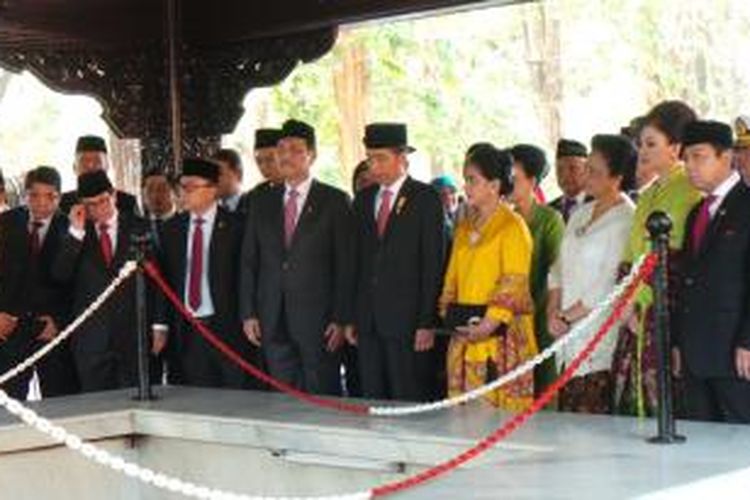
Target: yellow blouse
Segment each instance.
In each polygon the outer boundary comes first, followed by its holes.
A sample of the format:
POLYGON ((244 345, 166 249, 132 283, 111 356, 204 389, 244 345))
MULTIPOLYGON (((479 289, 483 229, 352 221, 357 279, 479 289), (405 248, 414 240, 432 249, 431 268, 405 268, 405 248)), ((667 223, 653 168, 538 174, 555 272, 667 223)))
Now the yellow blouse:
POLYGON ((452 252, 445 278, 441 306, 442 313, 450 302, 471 305, 488 305, 487 317, 507 324, 521 311, 528 314, 532 310, 528 286, 528 280, 531 266, 532 240, 530 233, 522 217, 505 205, 501 205, 481 229, 475 232, 469 220, 462 221, 456 228, 452 252))
MULTIPOLYGON (((488 305, 486 316, 508 326, 505 334, 474 342, 460 336, 454 336, 451 340, 447 356, 448 392, 451 396, 477 388, 488 381, 488 364, 493 364, 498 375, 506 373, 536 354, 537 348, 533 325, 533 306, 529 286, 533 240, 523 219, 506 205, 501 205, 482 228, 475 230, 467 219, 456 227, 454 242, 440 303, 442 315, 451 303, 466 305, 488 305)), ((511 411, 520 411, 527 407, 533 399, 533 374, 529 373, 504 387, 485 395, 485 399, 493 405, 511 411)))

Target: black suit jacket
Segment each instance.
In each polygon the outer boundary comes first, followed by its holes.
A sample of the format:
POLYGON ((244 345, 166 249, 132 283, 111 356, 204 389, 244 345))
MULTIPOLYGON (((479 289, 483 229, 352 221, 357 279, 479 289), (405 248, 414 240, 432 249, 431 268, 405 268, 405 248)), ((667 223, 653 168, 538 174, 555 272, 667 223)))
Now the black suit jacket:
POLYGON ((443 209, 437 192, 429 185, 407 178, 396 198, 383 239, 377 236, 375 208, 379 186, 372 186, 359 193, 354 201, 359 249, 357 291, 356 322, 358 330, 363 335, 375 331, 381 336, 396 337, 413 335, 417 328, 431 328, 436 326, 437 302, 441 288, 445 246, 443 209))
MULTIPOLYGON (((209 264, 208 275, 210 292, 214 310, 213 322, 222 326, 216 333, 235 348, 244 346, 246 342, 243 339, 238 312, 237 290, 239 281, 237 268, 242 238, 242 225, 237 216, 218 206, 209 246, 209 264)), ((185 297, 187 282, 188 241, 190 220, 190 214, 184 211, 170 219, 163 225, 160 264, 166 278, 181 299, 185 297)), ((167 304, 160 292, 157 297, 156 322, 169 325, 178 334, 170 338, 182 339, 186 336, 197 335, 192 332, 181 332, 184 321, 177 321, 176 313, 171 305, 167 304)), ((178 347, 183 341, 178 340, 178 347)))
POLYGON ((688 368, 697 378, 735 377, 734 351, 736 347, 750 348, 750 190, 741 181, 729 192, 713 218, 704 238, 702 247, 696 255, 692 250, 692 230, 700 205, 696 205, 688 217, 684 253, 684 267, 677 299, 675 326, 676 343, 680 348, 688 368))
POLYGON ((243 241, 240 294, 242 319, 259 318, 264 332, 276 332, 283 305, 289 334, 315 342, 322 342, 322 331, 329 323, 348 324, 351 320, 352 298, 354 288, 355 242, 353 235, 353 221, 348 197, 343 191, 313 180, 305 204, 301 209, 291 247, 286 249, 284 243, 284 203, 285 185, 267 187, 253 195, 243 241))
MULTIPOLYGON (((116 276, 122 266, 130 258, 132 236, 145 233, 149 230, 145 220, 120 211, 118 218, 117 237, 115 252, 111 266, 106 266, 94 225, 87 221, 85 238, 80 242, 68 232, 63 236, 59 252, 54 260, 52 271, 55 279, 69 282, 72 288, 73 314, 78 315, 105 289, 116 276)), ((80 370, 89 372, 99 364, 115 357, 135 382, 137 351, 137 332, 135 302, 135 281, 131 279, 126 281, 80 329, 71 339, 71 347, 80 370)))
POLYGON ((53 279, 51 268, 53 259, 59 250, 63 235, 67 233, 68 221, 60 212, 53 215, 39 254, 36 258, 32 256, 28 227, 30 216, 27 207, 19 207, 3 214, 0 218, 0 277, 0 311, 6 312, 22 319, 33 319, 43 315, 51 315, 60 329, 67 322, 70 306, 69 291, 64 283, 53 279))
MULTIPOLYGON (((133 195, 117 190, 116 193, 116 206, 119 212, 132 215, 139 215, 140 211, 136 199, 133 195)), ((71 209, 78 201, 78 196, 76 191, 69 191, 62 194, 59 209, 64 215, 68 215, 71 209)))

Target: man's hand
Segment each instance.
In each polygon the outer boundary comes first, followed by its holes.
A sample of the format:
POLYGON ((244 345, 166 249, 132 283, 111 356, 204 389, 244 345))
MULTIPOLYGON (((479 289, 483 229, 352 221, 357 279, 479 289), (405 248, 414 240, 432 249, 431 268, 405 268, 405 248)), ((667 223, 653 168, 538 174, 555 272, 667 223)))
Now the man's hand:
POLYGON ((249 342, 257 347, 261 347, 262 336, 262 332, 259 320, 256 318, 251 318, 243 321, 243 331, 249 342))
POLYGON ((415 336, 414 350, 417 352, 424 352, 429 350, 433 348, 434 344, 434 331, 430 329, 417 329, 415 336))
POLYGON ((167 345, 168 337, 168 331, 163 328, 152 328, 152 354, 156 356, 162 353, 167 345))
POLYGON ((51 341, 58 335, 59 331, 56 324, 51 316, 45 315, 38 318, 40 321, 44 322, 44 327, 41 333, 37 338, 37 340, 47 342, 51 341))
POLYGON ((672 373, 675 378, 680 378, 683 376, 682 363, 681 353, 678 347, 673 347, 671 354, 672 373))
POLYGON ((357 346, 358 336, 356 329, 353 325, 347 325, 344 329, 344 335, 348 343, 352 346, 357 346))
POLYGON ((0 312, 0 341, 5 341, 15 329, 18 322, 17 318, 9 314, 4 312, 0 312))
POLYGON ((85 207, 81 204, 76 204, 71 208, 69 216, 70 226, 75 229, 79 231, 85 231, 86 211, 85 207))
POLYGON ((326 350, 329 352, 336 352, 343 346, 346 341, 343 328, 335 323, 331 323, 326 329, 324 333, 324 337, 326 341, 326 350))
POLYGON ((740 378, 750 382, 750 350, 738 347, 735 351, 735 360, 737 373, 740 378))

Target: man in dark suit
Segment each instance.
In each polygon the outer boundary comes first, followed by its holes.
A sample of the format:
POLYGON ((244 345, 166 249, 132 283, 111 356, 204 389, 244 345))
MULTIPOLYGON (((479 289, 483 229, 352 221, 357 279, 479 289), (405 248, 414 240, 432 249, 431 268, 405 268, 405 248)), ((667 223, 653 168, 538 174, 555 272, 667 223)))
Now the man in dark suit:
MULTIPOLYGON (((183 163, 180 184, 185 211, 175 216, 164 225, 160 261, 167 280, 194 316, 204 323, 232 348, 254 363, 254 357, 243 335, 237 308, 238 272, 237 267, 242 239, 242 222, 217 203, 217 185, 219 177, 219 166, 211 160, 187 159, 183 163)), ((159 345, 165 345, 167 330, 176 354, 179 376, 175 381, 189 385, 207 387, 245 388, 252 386, 251 382, 237 366, 205 341, 183 318, 178 317, 163 299, 157 299, 157 323, 154 327, 154 337, 159 345)))
POLYGON ((150 228, 154 245, 158 249, 161 243, 161 234, 164 223, 173 217, 176 213, 176 192, 174 182, 167 173, 157 170, 143 173, 142 186, 143 212, 149 223, 150 228))
POLYGON ((253 201, 243 244, 241 274, 241 312, 247 337, 254 345, 261 345, 271 374, 307 392, 336 395, 341 393, 340 368, 340 349, 345 341, 343 328, 350 323, 355 261, 352 217, 348 197, 341 191, 313 179, 310 170, 316 156, 315 131, 309 124, 289 119, 283 126, 279 152, 284 184, 271 187, 268 192, 253 201))
MULTIPOLYGON (((62 236, 67 232, 67 219, 57 211, 60 198, 60 175, 54 168, 42 166, 32 170, 26 175, 25 184, 28 206, 16 208, 0 216, 0 319, 0 372, 4 372, 21 361, 55 337, 68 321, 70 303, 68 290, 65 285, 54 280, 50 268, 53 257, 58 251, 62 236)), ((47 355, 36 367, 43 397, 51 397, 77 393, 77 382, 68 343, 66 341, 47 355)), ((24 400, 33 371, 28 370, 9 381, 6 390, 13 397, 24 400)))
POLYGON ((278 150, 278 145, 281 139, 281 130, 277 129, 262 128, 255 131, 254 158, 257 166, 264 180, 256 187, 264 185, 275 185, 284 182, 279 163, 278 150))
MULTIPOLYGON (((115 200, 115 192, 104 171, 98 170, 79 176, 77 193, 81 203, 73 206, 70 211, 68 234, 64 235, 53 266, 53 278, 70 283, 72 288, 73 314, 77 316, 109 285, 129 256, 133 236, 149 231, 145 222, 129 213, 117 211, 115 200)), ((71 350, 83 392, 116 389, 135 385, 137 380, 137 343, 134 280, 128 280, 118 290, 80 329, 71 339, 71 350)))
POLYGON ((243 166, 241 158, 238 152, 232 149, 221 149, 214 155, 213 160, 219 165, 220 171, 218 186, 218 199, 221 206, 230 212, 239 214, 244 216, 247 211, 248 193, 242 193, 243 166))
MULTIPOLYGON (((79 137, 76 146, 76 158, 74 166, 75 172, 77 176, 87 173, 99 170, 106 172, 109 167, 109 161, 106 143, 103 138, 91 135, 79 137)), ((136 198, 129 194, 118 190, 115 191, 116 201, 116 207, 119 212, 133 215, 137 215, 139 212, 136 198)), ((68 215, 72 207, 80 202, 76 190, 63 193, 60 203, 60 210, 63 214, 68 215)))
POLYGON ((588 154, 586 146, 577 141, 565 139, 560 139, 557 144, 556 157, 556 170, 557 182, 564 195, 550 202, 550 206, 561 213, 566 224, 574 211, 579 208, 585 203, 592 199, 585 194, 585 188, 588 174, 588 170, 586 165, 588 154))
POLYGON ((423 400, 435 391, 434 328, 436 324, 437 299, 440 292, 444 262, 444 214, 439 196, 431 186, 414 180, 407 175, 407 154, 414 149, 408 146, 406 126, 401 124, 372 124, 366 128, 364 141, 370 166, 370 173, 377 184, 358 193, 354 203, 359 246, 356 317, 356 331, 349 331, 348 340, 359 344, 363 392, 366 397, 382 399, 423 400))
POLYGON ((739 174, 732 169, 732 130, 727 124, 709 121, 696 121, 686 127, 683 144, 688 175, 692 184, 706 195, 688 216, 684 252, 685 256, 684 269, 677 299, 675 316, 676 351, 676 373, 685 377, 687 415, 692 419, 750 423, 750 189, 742 183, 739 174))

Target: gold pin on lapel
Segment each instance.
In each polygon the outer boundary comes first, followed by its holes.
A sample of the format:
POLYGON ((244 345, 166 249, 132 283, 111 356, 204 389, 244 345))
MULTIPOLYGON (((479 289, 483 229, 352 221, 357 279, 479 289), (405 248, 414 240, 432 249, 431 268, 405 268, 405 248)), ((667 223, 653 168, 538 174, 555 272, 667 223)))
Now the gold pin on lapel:
POLYGON ((406 202, 406 198, 404 197, 402 197, 398 199, 396 210, 396 215, 399 215, 401 212, 406 202))

